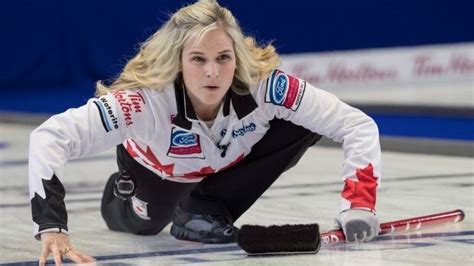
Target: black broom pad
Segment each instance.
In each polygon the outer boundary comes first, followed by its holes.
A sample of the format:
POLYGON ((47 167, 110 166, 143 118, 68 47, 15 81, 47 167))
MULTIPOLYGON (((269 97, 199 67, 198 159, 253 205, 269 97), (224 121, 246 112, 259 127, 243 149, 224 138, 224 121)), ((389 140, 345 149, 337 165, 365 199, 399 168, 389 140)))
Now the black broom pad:
POLYGON ((318 253, 321 244, 319 228, 318 224, 296 224, 294 225, 272 225, 267 227, 256 225, 243 225, 239 231, 237 241, 239 246, 250 255, 279 255, 309 253, 318 253))

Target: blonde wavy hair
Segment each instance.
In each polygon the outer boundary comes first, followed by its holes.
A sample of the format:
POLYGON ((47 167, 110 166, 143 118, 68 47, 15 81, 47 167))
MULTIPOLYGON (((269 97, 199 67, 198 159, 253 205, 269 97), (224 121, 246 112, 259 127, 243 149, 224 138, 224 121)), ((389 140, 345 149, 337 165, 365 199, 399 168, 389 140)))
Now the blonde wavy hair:
POLYGON ((272 45, 260 46, 256 43, 255 39, 244 35, 236 19, 228 9, 220 6, 215 0, 201 0, 193 4, 183 7, 173 14, 167 22, 156 32, 140 45, 138 53, 128 61, 120 75, 108 87, 101 81, 96 82, 96 95, 99 96, 113 90, 121 90, 139 88, 147 88, 160 90, 176 79, 180 70, 182 49, 185 42, 193 36, 200 38, 208 32, 219 28, 224 30, 232 40, 236 57, 236 69, 233 82, 231 86, 234 91, 240 94, 249 93, 248 88, 260 80, 266 78, 272 70, 279 66, 280 62, 279 56, 272 45))

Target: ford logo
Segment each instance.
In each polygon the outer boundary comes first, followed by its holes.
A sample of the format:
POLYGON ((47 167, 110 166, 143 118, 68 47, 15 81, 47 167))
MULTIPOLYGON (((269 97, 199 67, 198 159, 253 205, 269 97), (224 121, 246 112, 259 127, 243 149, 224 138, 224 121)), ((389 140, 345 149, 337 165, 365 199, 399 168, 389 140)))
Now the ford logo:
POLYGON ((178 131, 173 134, 173 137, 172 142, 173 146, 182 146, 195 145, 197 140, 196 135, 192 134, 182 131, 178 131))
POLYGON ((276 77, 275 86, 273 92, 273 96, 275 103, 280 104, 284 101, 287 92, 288 82, 288 78, 285 74, 281 74, 276 77))

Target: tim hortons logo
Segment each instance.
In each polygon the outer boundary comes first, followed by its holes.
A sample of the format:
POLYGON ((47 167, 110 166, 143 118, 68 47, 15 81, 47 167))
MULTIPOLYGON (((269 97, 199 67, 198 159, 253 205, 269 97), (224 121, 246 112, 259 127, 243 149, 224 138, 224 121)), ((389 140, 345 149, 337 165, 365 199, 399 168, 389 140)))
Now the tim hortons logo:
POLYGON ((474 59, 465 54, 452 54, 448 61, 446 60, 441 60, 431 55, 424 54, 422 55, 418 55, 414 57, 414 65, 413 69, 416 76, 428 77, 429 76, 438 76, 454 74, 471 75, 474 73, 474 59))
POLYGON ((113 94, 117 101, 123 113, 126 125, 129 126, 133 124, 132 113, 138 113, 142 112, 142 103, 144 106, 145 102, 144 99, 140 92, 133 92, 117 91, 113 93, 113 94))

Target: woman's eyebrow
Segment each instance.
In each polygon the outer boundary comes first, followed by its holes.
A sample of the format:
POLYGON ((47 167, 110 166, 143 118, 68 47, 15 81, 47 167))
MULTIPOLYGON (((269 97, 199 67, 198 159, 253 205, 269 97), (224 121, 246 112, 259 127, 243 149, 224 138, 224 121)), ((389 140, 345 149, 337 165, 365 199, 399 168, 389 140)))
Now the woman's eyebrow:
MULTIPOLYGON (((194 55, 206 55, 202 52, 198 51, 191 51, 187 54, 194 55)), ((217 53, 219 54, 223 54, 232 52, 232 50, 230 49, 226 49, 217 53)))
POLYGON ((225 49, 227 50, 224 50, 218 53, 218 54, 222 54, 231 52, 233 51, 229 49, 225 49))

